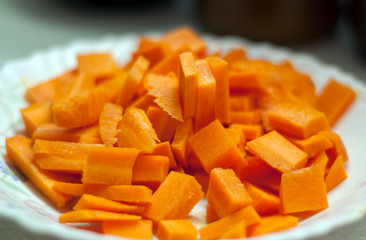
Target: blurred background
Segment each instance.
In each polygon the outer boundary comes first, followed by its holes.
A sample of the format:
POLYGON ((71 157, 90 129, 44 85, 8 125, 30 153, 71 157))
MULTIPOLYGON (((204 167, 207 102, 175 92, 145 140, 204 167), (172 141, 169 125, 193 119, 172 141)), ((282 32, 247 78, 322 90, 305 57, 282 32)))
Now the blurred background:
MULTIPOLYGON (((208 33, 218 35, 238 35, 251 40, 261 42, 270 42, 278 46, 286 47, 296 52, 303 52, 313 55, 325 63, 334 65, 354 75, 359 79, 366 82, 366 0, 360 0, 178 0, 20 0, 0 0, 0 67, 10 60, 27 57, 33 52, 39 50, 45 50, 56 45, 63 45, 78 39, 97 39, 107 35, 119 35, 132 32, 140 34, 149 31, 166 31, 182 25, 189 25, 201 34, 208 33)), ((54 239, 47 236, 41 236, 27 231, 13 223, 0 217, 0 239, 11 239, 15 240, 26 239, 54 239)), ((321 240, 366 239, 366 219, 356 223, 337 230, 326 236, 315 238, 321 240)))

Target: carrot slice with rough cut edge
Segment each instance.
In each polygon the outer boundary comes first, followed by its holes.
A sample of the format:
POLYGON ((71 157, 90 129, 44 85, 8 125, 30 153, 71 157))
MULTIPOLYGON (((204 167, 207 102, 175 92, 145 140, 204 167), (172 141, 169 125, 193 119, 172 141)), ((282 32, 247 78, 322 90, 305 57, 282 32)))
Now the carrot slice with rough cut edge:
POLYGON ((117 99, 119 95, 122 90, 122 88, 125 83, 128 73, 128 71, 122 70, 120 70, 115 74, 109 77, 105 80, 97 85, 97 88, 100 88, 104 89, 107 93, 107 97, 108 101, 112 102, 116 102, 117 99))
POLYGON ((235 224, 228 230, 221 235, 220 238, 227 239, 231 239, 246 238, 247 234, 246 233, 246 224, 244 220, 242 220, 235 224))
POLYGON ((206 196, 212 207, 217 214, 221 218, 227 216, 236 211, 240 209, 248 206, 252 204, 252 200, 246 189, 244 185, 236 175, 232 169, 215 168, 211 170, 208 191, 206 196))
POLYGON ((127 220, 129 221, 122 220, 124 221, 116 220, 111 221, 109 220, 104 220, 106 221, 102 221, 101 228, 103 233, 105 234, 109 234, 123 237, 133 239, 152 239, 153 237, 153 224, 151 220, 127 220))
POLYGON ((198 231, 196 227, 192 224, 190 220, 186 219, 179 219, 175 220, 163 220, 159 222, 157 229, 156 235, 158 239, 171 240, 195 240, 197 239, 198 231))
POLYGON ((248 163, 247 165, 243 165, 235 166, 234 170, 236 174, 243 182, 246 180, 254 181, 255 182, 263 177, 268 174, 274 171, 274 169, 267 163, 258 157, 248 156, 246 158, 248 163))
POLYGON ((204 194, 201 189, 201 187, 198 183, 193 176, 182 173, 171 171, 153 195, 153 199, 151 204, 147 206, 146 212, 142 214, 145 217, 151 219, 155 222, 162 220, 173 219, 182 219, 186 217, 197 203, 200 201, 204 194))
POLYGON ((101 113, 106 102, 107 98, 105 90, 96 88, 73 97, 65 99, 59 101, 53 105, 53 112, 54 120, 57 125, 61 127, 66 127, 70 128, 83 127, 94 124, 98 123, 100 113, 101 113))
POLYGON ((342 156, 338 156, 330 168, 328 173, 326 177, 325 178, 326 189, 328 193, 330 191, 340 183, 344 181, 347 177, 347 174, 345 170, 344 163, 342 156))
POLYGON ((55 206, 60 207, 64 206, 72 199, 71 195, 62 193, 54 190, 53 187, 57 181, 55 179, 53 174, 43 170, 39 168, 35 162, 33 152, 31 146, 31 140, 23 135, 18 135, 6 139, 6 152, 8 159, 24 173, 28 177, 30 181, 34 183, 37 187, 55 206))
POLYGON ((141 109, 145 111, 149 108, 148 107, 155 105, 154 101, 155 97, 147 94, 140 97, 133 102, 131 103, 130 107, 133 107, 141 109))
POLYGON ((179 55, 179 59, 180 61, 178 74, 182 109, 184 119, 190 118, 195 116, 196 112, 197 102, 197 94, 198 74, 198 70, 195 61, 195 59, 192 52, 186 52, 179 55))
POLYGON ((108 147, 112 147, 117 141, 117 135, 118 131, 117 128, 118 124, 122 118, 123 109, 121 106, 111 103, 106 103, 100 115, 99 122, 99 124, 100 134, 104 144, 108 147))
POLYGON ((346 151, 345 147, 342 140, 339 135, 333 132, 329 131, 322 131, 318 134, 326 136, 332 143, 333 145, 331 149, 326 150, 326 152, 330 160, 333 161, 339 156, 342 156, 342 158, 344 162, 348 161, 348 155, 346 151))
POLYGON ((280 204, 279 197, 272 193, 266 190, 252 184, 248 182, 245 182, 245 185, 246 189, 250 196, 253 202, 252 205, 257 212, 257 213, 262 215, 265 214, 271 214, 278 213, 280 204))
POLYGON ((75 210, 86 209, 95 210, 99 210, 113 212, 132 214, 140 214, 145 210, 145 206, 129 205, 125 204, 107 199, 102 197, 95 196, 88 194, 83 194, 79 200, 73 208, 75 210))
POLYGON ((324 173, 325 173, 328 161, 328 157, 325 152, 325 150, 314 157, 310 159, 309 160, 306 165, 306 167, 314 166, 319 165, 322 167, 324 173))
POLYGON ((117 64, 113 58, 109 53, 95 53, 91 54, 79 55, 77 56, 78 66, 78 70, 83 73, 86 73, 91 74, 96 77, 100 77, 108 75, 112 75, 114 73, 118 70, 118 68, 117 64))
POLYGON ((140 42, 139 47, 132 55, 135 59, 141 56, 145 57, 146 59, 150 61, 151 65, 152 66, 164 59, 170 51, 170 47, 166 44, 162 42, 153 41, 149 39, 145 38, 140 38, 140 42))
POLYGON ((148 90, 148 94, 154 96, 155 98, 154 102, 170 115, 173 118, 179 121, 183 121, 182 110, 180 101, 179 92, 178 80, 176 76, 171 74, 169 75, 163 75, 149 74, 146 78, 146 86, 148 90))
POLYGON ((168 174, 169 168, 169 160, 167 157, 158 155, 139 155, 136 159, 134 166, 133 165, 132 183, 138 185, 143 185, 148 187, 153 190, 156 190, 166 178, 168 174))
POLYGON ((217 57, 211 57, 206 59, 210 67, 211 71, 216 83, 215 102, 215 118, 219 119, 221 123, 226 123, 226 124, 230 123, 230 117, 229 113, 230 107, 230 100, 229 83, 227 75, 228 69, 228 63, 225 61, 217 57))
POLYGON ((246 143, 246 139, 244 135, 242 130, 237 128, 226 128, 225 130, 228 132, 232 139, 235 144, 240 152, 243 156, 246 156, 246 152, 244 148, 245 148, 246 143))
POLYGON ((199 131, 202 128, 206 126, 214 120, 215 120, 215 116, 216 82, 214 77, 212 74, 207 60, 197 60, 196 63, 198 73, 197 84, 197 92, 195 120, 195 131, 199 131))
POLYGON ((179 163, 185 168, 189 167, 188 166, 188 158, 190 151, 189 151, 187 142, 189 137, 194 134, 193 133, 193 126, 192 119, 191 118, 184 120, 184 122, 177 126, 173 141, 172 142, 171 146, 175 157, 178 163, 179 163))
POLYGON ((99 222, 105 220, 137 220, 142 218, 140 217, 142 216, 119 213, 110 212, 106 211, 99 210, 79 209, 81 210, 77 210, 66 212, 59 216, 59 222, 62 223, 69 223, 90 222, 99 222))
POLYGON ((156 140, 159 141, 150 121, 146 114, 143 110, 133 107, 129 107, 125 112, 119 124, 118 128, 120 131, 117 135, 117 143, 119 147, 131 148, 135 148, 140 150, 144 153, 152 153, 156 146, 156 140))
POLYGON ((169 168, 173 168, 177 167, 177 164, 175 158, 173 154, 172 148, 170 142, 166 141, 165 142, 159 143, 156 146, 153 152, 152 151, 152 155, 160 155, 168 157, 169 161, 169 168))
POLYGON ((210 202, 208 201, 207 200, 206 207, 206 223, 209 223, 219 220, 220 218, 215 211, 212 206, 210 202))
POLYGON ((284 230, 294 227, 298 225, 298 218, 295 217, 290 215, 274 215, 270 216, 266 216, 261 218, 261 221, 257 224, 248 227, 247 232, 248 232, 248 236, 257 236, 284 230))
POLYGON ((184 44, 188 44, 194 53, 201 57, 203 57, 205 53, 205 44, 202 38, 190 28, 188 27, 181 27, 170 31, 166 33, 161 37, 160 41, 167 44, 171 47, 172 50, 175 50, 179 48, 184 44))
POLYGON ((106 147, 94 146, 89 148, 88 156, 83 173, 82 182, 90 184, 107 184, 114 185, 125 184, 127 185, 132 183, 132 170, 136 159, 139 153, 139 150, 131 148, 122 148, 106 147))
POLYGON ((230 119, 231 123, 236 124, 250 125, 259 124, 261 121, 261 110, 257 109, 250 111, 230 111, 230 119))
POLYGON ((49 102, 35 103, 27 107, 20 110, 25 128, 27 132, 31 135, 32 135, 35 130, 41 125, 45 123, 49 123, 53 121, 52 104, 52 102, 48 101, 49 102))
POLYGON ((316 108, 325 113, 327 117, 330 126, 334 125, 335 123, 342 115, 351 104, 356 97, 356 93, 350 88, 335 81, 335 80, 331 79, 322 91, 316 98, 316 108))
POLYGON ((281 180, 280 191, 280 212, 285 214, 302 212, 309 211, 314 211, 326 209, 328 206, 326 191, 326 186, 324 180, 324 171, 320 165, 296 170, 282 174, 281 180))
POLYGON ((208 174, 214 168, 219 167, 226 168, 231 167, 237 164, 246 164, 246 161, 232 140, 230 135, 226 131, 218 119, 217 119, 187 139, 193 151, 200 161, 204 169, 208 174))
POLYGON ((240 124, 232 124, 228 127, 231 128, 237 128, 242 130, 247 141, 249 141, 259 137, 263 135, 264 134, 264 130, 262 125, 256 124, 252 125, 240 124))
POLYGON ((279 104, 270 109, 267 114, 270 126, 271 126, 276 130, 282 131, 296 137, 304 139, 309 137, 323 130, 328 130, 329 126, 328 122, 324 113, 318 111, 310 107, 305 106, 288 102, 279 104))
POLYGON ((199 233, 202 240, 212 240, 220 238, 220 236, 229 230, 230 230, 233 225, 239 222, 244 220, 246 224, 247 227, 259 222, 261 218, 251 205, 247 207, 243 208, 221 219, 211 223, 206 226, 199 229, 199 233))
POLYGON ((283 173, 287 172, 304 167, 307 161, 307 154, 299 149, 276 131, 272 131, 247 143, 246 149, 258 157, 262 159, 274 168, 283 173))
POLYGON ((236 95, 234 95, 230 96, 230 110, 235 111, 250 111, 255 109, 257 104, 256 105, 255 93, 251 92, 251 93, 236 95))

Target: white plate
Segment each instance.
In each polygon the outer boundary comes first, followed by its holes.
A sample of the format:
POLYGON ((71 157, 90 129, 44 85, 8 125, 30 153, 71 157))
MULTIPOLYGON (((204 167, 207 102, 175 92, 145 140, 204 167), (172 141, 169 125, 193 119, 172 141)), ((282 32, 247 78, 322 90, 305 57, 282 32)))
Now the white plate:
MULTIPOLYGON (((66 239, 117 239, 111 236, 106 236, 72 228, 58 223, 57 219, 59 214, 42 195, 20 172, 10 165, 6 164, 5 138, 23 131, 23 126, 19 112, 19 108, 26 106, 24 95, 25 88, 33 84, 50 78, 76 66, 75 56, 79 53, 108 51, 112 53, 121 64, 127 61, 134 50, 137 46, 138 36, 131 34, 115 37, 109 37, 94 41, 81 41, 75 42, 65 47, 58 47, 36 53, 28 58, 8 63, 0 71, 0 214, 14 220, 26 228, 35 232, 48 234, 66 239)), ((328 194, 329 208, 302 222, 294 229, 261 237, 260 239, 280 240, 293 239, 304 239, 324 234, 338 227, 360 219, 366 213, 366 174, 364 170, 365 163, 366 131, 366 87, 351 75, 343 72, 335 67, 326 65, 307 55, 293 53, 285 49, 273 47, 269 45, 251 43, 242 39, 232 37, 218 38, 211 36, 206 36, 207 42, 211 49, 220 48, 226 50, 230 48, 246 46, 250 57, 267 59, 273 62, 279 62, 287 59, 300 71, 311 75, 318 90, 322 88, 329 78, 333 78, 340 82, 349 86, 355 90, 358 95, 357 99, 345 115, 336 125, 333 130, 340 135, 347 149, 350 159, 346 166, 349 178, 328 194)), ((201 215, 198 220, 202 218, 203 209, 198 206, 193 209, 193 214, 201 215)))

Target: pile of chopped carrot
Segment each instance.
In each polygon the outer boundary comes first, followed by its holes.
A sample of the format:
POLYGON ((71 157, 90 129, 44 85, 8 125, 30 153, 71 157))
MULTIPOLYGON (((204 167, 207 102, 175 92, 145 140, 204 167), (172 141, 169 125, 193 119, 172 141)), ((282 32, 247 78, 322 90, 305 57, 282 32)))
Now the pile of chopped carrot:
POLYGON ((301 218, 328 208, 327 193, 347 178, 344 164, 348 159, 342 140, 331 128, 355 99, 355 92, 332 79, 318 96, 309 76, 296 71, 289 62, 274 64, 264 60, 249 59, 243 49, 234 49, 226 53, 207 54, 204 40, 189 28, 183 27, 171 31, 156 39, 142 37, 130 61, 120 67, 109 53, 96 53, 77 56, 77 68, 27 89, 25 96, 30 105, 20 110, 27 134, 6 138, 7 159, 22 171, 57 208, 68 206, 71 210, 59 216, 60 223, 100 223, 98 232, 132 238, 152 239, 154 233, 158 239, 195 239, 244 238, 283 230, 296 226, 301 218), (201 198, 206 198, 206 225, 198 229, 192 224, 188 215, 201 198))

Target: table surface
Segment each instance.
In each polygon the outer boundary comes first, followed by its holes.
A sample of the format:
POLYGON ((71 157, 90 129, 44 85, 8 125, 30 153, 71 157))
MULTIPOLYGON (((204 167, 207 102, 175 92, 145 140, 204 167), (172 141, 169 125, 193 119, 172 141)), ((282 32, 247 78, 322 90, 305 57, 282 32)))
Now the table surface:
MULTIPOLYGON (((47 49, 56 45, 64 45, 76 39, 97 39, 106 35, 115 35, 133 32, 138 33, 154 30, 165 31, 181 25, 190 25, 201 33, 205 33, 195 14, 193 0, 166 1, 156 6, 152 6, 141 9, 114 9, 86 7, 81 4, 75 7, 73 1, 49 0, 0 0, 0 67, 10 60, 27 57, 36 50, 47 49)), ((336 65, 341 69, 354 75, 362 81, 366 82, 366 61, 359 56, 353 49, 353 45, 347 29, 341 21, 332 35, 310 43, 289 47, 293 51, 311 54, 327 64, 336 65)), ((0 217, 0 239, 25 240, 41 240, 56 239, 53 237, 40 235, 24 229, 16 223, 0 217)), ((335 230, 325 236, 314 238, 320 240, 366 239, 366 218, 357 222, 335 230)))

